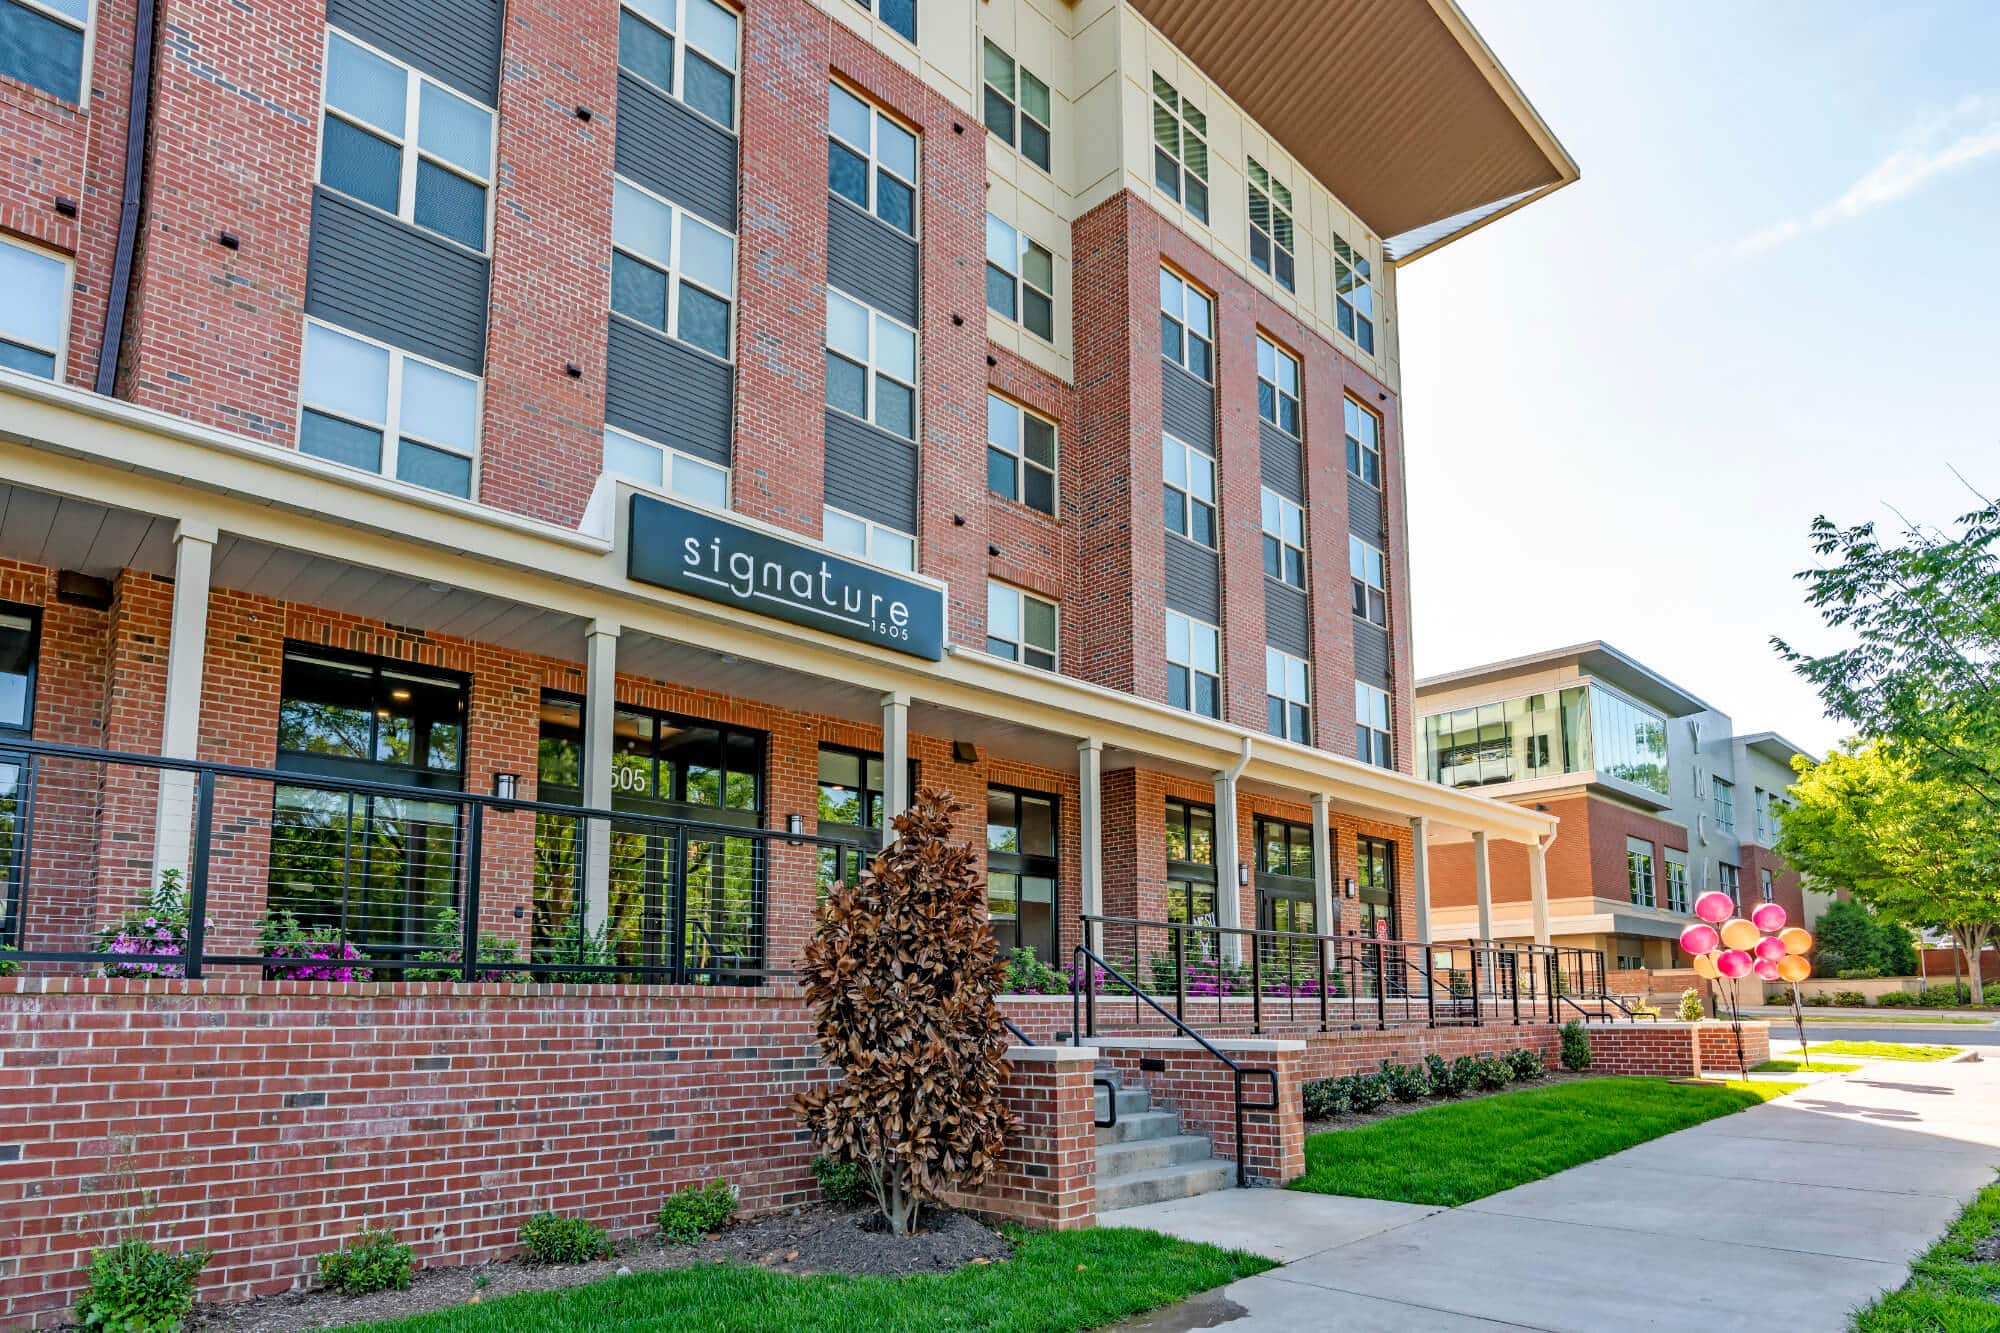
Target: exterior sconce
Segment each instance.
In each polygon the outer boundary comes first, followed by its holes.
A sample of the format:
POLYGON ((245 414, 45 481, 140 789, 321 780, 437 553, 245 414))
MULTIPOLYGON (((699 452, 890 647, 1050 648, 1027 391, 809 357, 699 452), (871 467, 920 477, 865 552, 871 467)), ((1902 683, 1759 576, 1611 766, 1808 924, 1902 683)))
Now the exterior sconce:
POLYGON ((789 836, 788 843, 794 846, 801 845, 801 837, 803 833, 803 816, 796 813, 787 815, 786 830, 789 836))
POLYGON ((493 776, 493 788, 492 793, 496 798, 509 800, 516 799, 518 779, 516 774, 509 772, 496 772, 493 776))
POLYGON ((1249 866, 1245 863, 1239 862, 1237 866, 1237 880, 1239 887, 1247 887, 1250 882, 1249 866))
POLYGON ((1351 877, 1343 880, 1343 896, 1350 899, 1356 897, 1356 881, 1351 877))

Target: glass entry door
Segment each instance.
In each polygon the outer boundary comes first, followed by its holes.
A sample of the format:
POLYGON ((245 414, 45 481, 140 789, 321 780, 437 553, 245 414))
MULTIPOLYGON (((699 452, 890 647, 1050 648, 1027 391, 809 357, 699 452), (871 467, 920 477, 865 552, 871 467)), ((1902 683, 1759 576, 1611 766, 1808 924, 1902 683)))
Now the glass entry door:
MULTIPOLYGON (((1258 928, 1302 936, 1316 935, 1315 880, 1311 827, 1262 817, 1255 820, 1258 928)), ((1259 952, 1268 977, 1272 968, 1283 974, 1311 976, 1316 966, 1316 943, 1307 939, 1263 937, 1259 941, 1259 952)))

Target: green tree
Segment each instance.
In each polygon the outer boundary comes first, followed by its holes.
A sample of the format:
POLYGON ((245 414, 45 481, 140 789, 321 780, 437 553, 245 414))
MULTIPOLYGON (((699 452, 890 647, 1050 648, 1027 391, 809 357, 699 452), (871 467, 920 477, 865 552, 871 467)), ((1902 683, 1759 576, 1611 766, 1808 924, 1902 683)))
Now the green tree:
POLYGON ((1828 906, 1815 924, 1815 971, 1828 976, 1862 970, 1885 971, 1879 926, 1866 906, 1858 901, 1836 901, 1828 906))

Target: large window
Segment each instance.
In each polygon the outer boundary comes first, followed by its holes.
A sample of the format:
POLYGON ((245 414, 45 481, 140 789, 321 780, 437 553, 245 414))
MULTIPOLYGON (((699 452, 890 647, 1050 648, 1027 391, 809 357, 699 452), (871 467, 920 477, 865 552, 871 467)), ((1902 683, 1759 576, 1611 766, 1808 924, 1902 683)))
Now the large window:
POLYGON ((1266 169, 1253 158, 1248 160, 1250 235, 1250 255, 1253 265, 1270 276, 1287 291, 1295 291, 1293 203, 1290 190, 1272 177, 1266 169))
MULTIPOLYGON (((1309 826, 1259 816, 1254 822, 1258 924, 1261 929, 1308 934, 1315 934, 1313 835, 1309 826)), ((1289 941, 1260 941, 1265 966, 1311 965, 1311 947, 1297 952, 1289 941)))
POLYGON ((1398 932, 1395 874, 1397 850, 1395 844, 1388 840, 1364 836, 1357 838, 1356 879, 1361 933, 1372 938, 1393 938, 1398 932))
POLYGON ((986 295, 988 308, 1046 341, 1053 341, 1053 254, 1017 229, 989 213, 986 220, 986 295))
POLYGON ((1167 359, 1181 366, 1206 382, 1213 378, 1213 299, 1171 270, 1162 268, 1160 278, 1160 291, 1163 353, 1167 359))
POLYGON ((826 506, 823 510, 823 538, 829 546, 875 564, 898 570, 914 571, 916 564, 916 541, 914 536, 882 524, 826 506))
POLYGON ((1168 529, 1211 549, 1217 546, 1215 495, 1215 460, 1167 434, 1163 439, 1164 519, 1168 529))
MULTIPOLYGON (((0 743, 10 737, 27 738, 32 731, 38 640, 39 616, 34 609, 0 602, 0 743)), ((27 797, 22 780, 24 763, 0 749, 0 947, 19 947, 21 922, 21 892, 26 870, 24 852, 27 797)))
POLYGON ((1152 75, 1155 182, 1159 189, 1184 206, 1191 215, 1205 223, 1209 217, 1207 124, 1205 115, 1156 72, 1152 75))
POLYGON ((828 405, 906 439, 916 439, 916 331, 883 313, 828 286, 827 291, 827 331, 826 392, 828 405))
POLYGON ((612 308, 616 314, 668 335, 719 358, 730 358, 735 239, 639 186, 620 178, 614 181, 612 308))
MULTIPOLYGON (((16 241, 0 237, 0 291, 7 294, 0 306, 0 367, 54 380, 58 378, 65 358, 65 330, 69 306, 70 266, 66 260, 16 241)), ((1 11, 9 0, 0 0, 1 11)))
POLYGON ((1637 905, 1651 907, 1655 905, 1655 865, 1653 844, 1644 840, 1627 837, 1628 890, 1631 902, 1637 905))
POLYGON ((1432 715, 1424 719, 1425 774, 1431 781, 1460 788, 1501 783, 1584 770, 1590 767, 1590 711, 1587 687, 1582 686, 1432 715))
POLYGON ((1772 870, 1765 868, 1760 870, 1761 880, 1762 900, 1766 902, 1773 901, 1775 890, 1774 874, 1772 870))
POLYGON ((1017 146, 1024 157, 1045 172, 1051 170, 1051 100, 1048 86, 988 40, 983 43, 983 109, 986 128, 1010 146, 1017 146))
POLYGON ((1678 914, 1685 914, 1690 910, 1688 886, 1688 870, 1684 852, 1667 851, 1664 860, 1666 887, 1666 910, 1678 914))
POLYGON ((1058 604, 1001 582, 988 581, 987 652, 1045 670, 1055 670, 1058 662, 1058 604))
POLYGON ((1717 776, 1712 779, 1713 804, 1715 820, 1719 830, 1733 834, 1735 827, 1734 784, 1717 776))
POLYGON ((728 473, 727 469, 609 427, 604 430, 604 454, 606 471, 636 484, 715 509, 728 508, 728 473))
POLYGON ((1305 588, 1304 513, 1302 507, 1271 489, 1263 488, 1262 493, 1263 566, 1267 576, 1299 588, 1305 588))
POLYGON ((1220 718, 1220 633, 1217 627, 1170 610, 1166 614, 1166 649, 1168 701, 1171 706, 1215 718, 1220 718))
POLYGON ((1386 626, 1386 586, 1384 554, 1381 550, 1357 536, 1350 535, 1350 567, 1353 614, 1376 625, 1386 626))
POLYGON ((989 491, 1052 516, 1056 513, 1057 471, 1057 432, 1054 424, 1011 401, 989 391, 987 399, 987 474, 989 491))
POLYGON ((989 915, 998 947, 1003 956, 1015 948, 1030 948, 1042 962, 1056 962, 1059 867, 1057 846, 1058 802, 1053 795, 995 786, 988 788, 987 843, 989 915))
POLYGON ((1267 727, 1272 735, 1304 744, 1312 744, 1310 701, 1310 665, 1307 661, 1266 646, 1267 727))
POLYGON ((1295 437, 1300 434, 1300 377, 1298 360, 1260 333, 1256 339, 1259 414, 1262 419, 1295 437))
POLYGON ((829 83, 829 188, 834 192, 907 234, 916 235, 917 136, 879 109, 837 83, 829 83))
POLYGON ((1373 487, 1381 486, 1381 456, 1378 417, 1350 397, 1343 400, 1348 472, 1373 487))
POLYGON ((494 112, 402 63, 331 28, 328 32, 323 126, 319 180, 326 186, 481 253, 487 251, 489 187, 494 146, 494 112))
POLYGON ((1216 921, 1216 893, 1217 877, 1214 856, 1214 813, 1212 807, 1175 800, 1165 801, 1167 919, 1173 923, 1214 925, 1216 921))
POLYGON ((33 86, 61 100, 81 104, 83 94, 86 41, 93 0, 0 0, 0 74, 33 86))
POLYGON ((915 43, 917 39, 917 0, 853 0, 862 9, 874 13, 882 23, 911 43, 915 43))
POLYGON ((1592 741, 1595 771, 1650 789, 1662 795, 1668 794, 1666 721, 1661 716, 1630 701, 1596 682, 1590 686, 1592 706, 1592 741))
POLYGON ((1740 886, 1740 867, 1733 864, 1718 862, 1718 886, 1721 891, 1727 894, 1736 905, 1739 913, 1741 909, 1740 886))
POLYGON ((0 603, 0 733, 26 734, 32 729, 36 672, 39 643, 39 615, 30 607, 0 603))
MULTIPOLYGON (((885 820, 883 760, 878 754, 838 746, 820 745, 818 752, 817 828, 822 836, 847 838, 857 845, 855 849, 819 848, 818 883, 822 894, 837 879, 852 883, 861 871, 863 854, 880 847, 885 820)), ((908 790, 915 791, 917 768, 913 759, 908 768, 908 790)))
POLYGON ((1357 756, 1365 762, 1386 768, 1394 768, 1392 737, 1392 716, 1388 692, 1357 680, 1355 688, 1355 708, 1357 732, 1357 756))
POLYGON ((299 448, 305 453, 452 495, 469 497, 480 429, 481 381, 393 347, 308 320, 305 333, 299 448))
POLYGON ((1337 235, 1334 239, 1334 269, 1336 300, 1336 324, 1340 332, 1354 341, 1363 352, 1373 354, 1375 349, 1373 288, 1370 263, 1360 252, 1337 235))
POLYGON ((710 0, 623 0, 620 15, 618 58, 621 67, 730 130, 735 127, 735 73, 738 61, 738 15, 710 0))

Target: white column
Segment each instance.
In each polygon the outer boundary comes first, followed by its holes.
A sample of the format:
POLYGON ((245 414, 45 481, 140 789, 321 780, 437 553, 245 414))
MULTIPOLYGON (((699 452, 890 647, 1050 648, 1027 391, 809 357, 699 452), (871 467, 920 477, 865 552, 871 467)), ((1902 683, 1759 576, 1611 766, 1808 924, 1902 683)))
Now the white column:
MULTIPOLYGON (((1230 772, 1217 771, 1212 779, 1215 813, 1214 852, 1217 877, 1217 924, 1224 928, 1239 928, 1242 924, 1236 796, 1236 779, 1230 772)), ((1241 937, 1226 934, 1220 938, 1220 955, 1233 962, 1242 961, 1241 937)))
MULTIPOLYGON (((1086 916, 1101 916, 1103 912, 1102 808, 1101 795, 1102 741, 1087 739, 1078 743, 1079 806, 1081 868, 1081 905, 1086 916)), ((1085 941, 1090 948, 1101 953, 1102 926, 1092 924, 1085 941)))
MULTIPOLYGON (((615 621, 593 620, 586 632, 586 694, 584 710, 584 748, 583 801, 588 808, 607 809, 612 805, 616 699, 617 650, 622 627, 615 621)), ((605 820, 592 820, 586 831, 585 899, 584 928, 592 936, 608 922, 611 825, 605 820)))
POLYGON ((1428 822, 1422 817, 1414 817, 1411 822, 1412 862, 1413 866, 1416 934, 1418 942, 1430 943, 1432 939, 1430 921, 1430 891, 1428 861, 1428 822))
POLYGON ((1550 943, 1550 931, 1546 861, 1546 844, 1539 838, 1528 847, 1529 875, 1534 943, 1545 946, 1550 943))
POLYGON ((1486 832, 1474 832, 1473 837, 1473 851, 1477 908, 1478 939, 1483 940, 1493 939, 1490 875, 1486 832))
POLYGON ((893 820, 908 809, 912 800, 908 772, 908 713, 910 698, 906 693, 892 692, 881 697, 882 725, 883 800, 884 804, 883 834, 885 846, 894 839, 893 820))
MULTIPOLYGON (((205 651, 214 544, 219 534, 214 526, 180 522, 175 533, 174 599, 172 605, 160 752, 163 757, 187 759, 198 758, 205 651)), ((195 779, 191 772, 161 771, 156 816, 155 870, 178 870, 185 889, 190 868, 195 779)))
POLYGON ((1314 793, 1312 797, 1312 839, 1314 870, 1314 918, 1316 933, 1341 934, 1338 915, 1339 901, 1334 892, 1335 863, 1329 826, 1330 816, 1330 800, 1325 793, 1314 793))

